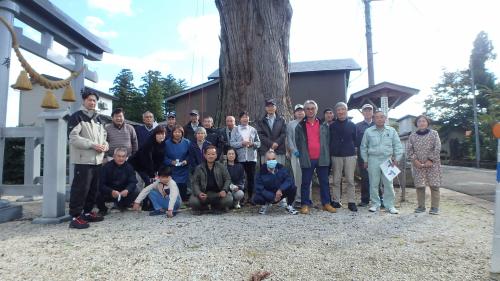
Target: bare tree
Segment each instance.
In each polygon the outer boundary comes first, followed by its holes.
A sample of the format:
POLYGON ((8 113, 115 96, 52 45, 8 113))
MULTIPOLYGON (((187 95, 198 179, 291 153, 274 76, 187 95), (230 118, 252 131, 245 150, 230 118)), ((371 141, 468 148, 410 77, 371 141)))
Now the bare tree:
POLYGON ((248 111, 253 120, 263 116, 264 99, 269 98, 275 98, 279 112, 288 120, 291 114, 291 107, 288 89, 288 70, 289 40, 292 9, 288 0, 215 0, 220 15, 221 33, 220 37, 221 49, 219 64, 221 93, 219 95, 217 116, 220 123, 225 115, 235 115, 244 110, 248 111))

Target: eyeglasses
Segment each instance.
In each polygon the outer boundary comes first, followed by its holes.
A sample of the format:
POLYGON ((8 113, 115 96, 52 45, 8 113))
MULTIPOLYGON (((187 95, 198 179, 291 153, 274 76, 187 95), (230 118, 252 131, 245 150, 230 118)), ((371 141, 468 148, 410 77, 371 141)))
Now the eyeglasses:
POLYGON ((303 108, 306 110, 315 110, 315 107, 305 107, 307 108, 303 108))

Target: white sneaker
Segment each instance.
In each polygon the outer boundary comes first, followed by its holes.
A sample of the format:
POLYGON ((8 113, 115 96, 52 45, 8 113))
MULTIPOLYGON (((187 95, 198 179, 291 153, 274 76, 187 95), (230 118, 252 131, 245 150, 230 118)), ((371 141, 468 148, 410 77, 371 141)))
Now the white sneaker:
POLYGON ((292 205, 288 205, 286 208, 286 210, 287 210, 289 214, 293 215, 297 215, 299 213, 292 205))
POLYGON ((390 214, 399 214, 399 211, 394 207, 390 207, 392 208, 388 208, 390 209, 388 210, 390 214))
POLYGON ((287 206, 287 199, 285 198, 283 198, 278 204, 279 207, 283 208, 287 208, 288 204, 287 206))
POLYGON ((262 205, 259 211, 259 214, 264 215, 266 214, 268 209, 270 205, 269 203, 264 204, 266 205, 262 205))
POLYGON ((241 209, 241 207, 240 202, 236 202, 234 205, 234 209, 241 209))
POLYGON ((380 208, 376 205, 372 205, 369 209, 370 212, 377 212, 379 209, 380 208))

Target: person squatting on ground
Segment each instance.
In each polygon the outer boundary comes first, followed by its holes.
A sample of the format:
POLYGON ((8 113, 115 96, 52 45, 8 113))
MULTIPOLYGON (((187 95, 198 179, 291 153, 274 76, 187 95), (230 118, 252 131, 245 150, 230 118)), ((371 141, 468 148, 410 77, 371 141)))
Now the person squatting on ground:
POLYGON ((370 212, 376 212, 380 209, 381 203, 378 191, 381 179, 384 187, 384 204, 386 209, 392 214, 397 214, 400 212, 394 207, 395 196, 393 182, 388 180, 383 174, 380 165, 387 160, 391 159, 393 165, 397 165, 402 157, 403 153, 402 145, 399 138, 397 131, 392 127, 385 125, 386 117, 382 111, 376 111, 374 115, 375 125, 366 129, 361 144, 361 156, 364 162, 364 167, 368 169, 370 186, 370 197, 372 205, 369 209, 370 212))
POLYGON ((348 109, 347 104, 343 102, 340 102, 335 105, 335 112, 338 119, 330 125, 330 150, 333 169, 333 186, 334 200, 332 204, 335 208, 341 208, 341 190, 342 176, 344 173, 347 184, 348 209, 354 212, 357 211, 355 196, 355 187, 354 176, 356 165, 356 159, 355 144, 357 136, 356 131, 356 127, 354 123, 348 119, 347 114, 348 109))
POLYGON ((97 94, 89 93, 82 93, 83 104, 80 110, 71 115, 68 124, 70 152, 70 160, 74 165, 74 176, 71 187, 70 195, 69 212, 72 217, 69 225, 71 228, 82 229, 90 227, 88 222, 93 222, 102 221, 103 217, 92 211, 98 191, 99 186, 100 174, 99 174, 105 152, 109 149, 106 139, 107 135, 103 121, 95 109, 98 98, 97 94))
POLYGON ((331 213, 335 213, 336 209, 331 206, 331 198, 329 184, 328 172, 330 163, 329 142, 329 127, 326 122, 322 122, 317 116, 318 107, 315 101, 311 100, 307 100, 304 104, 305 113, 306 117, 298 124, 295 130, 295 139, 302 171, 301 195, 302 207, 299 211, 303 214, 309 214, 312 203, 310 195, 310 188, 314 171, 317 173, 320 184, 320 193, 322 209, 331 213))
POLYGON ((116 207, 121 211, 123 211, 130 207, 137 196, 138 195, 136 174, 132 166, 126 161, 127 157, 127 148, 115 148, 113 156, 113 160, 108 162, 101 167, 100 178, 100 192, 101 196, 98 197, 97 204, 99 210, 99 214, 106 215, 108 210, 104 202, 113 202, 116 207))
POLYGON ((231 178, 230 190, 233 197, 233 206, 236 210, 241 208, 240 201, 244 198, 245 178, 245 174, 243 166, 237 162, 236 156, 237 157, 235 148, 228 148, 226 155, 226 166, 231 178))
POLYGON ((417 207, 414 212, 418 213, 425 212, 425 193, 426 185, 430 186, 431 194, 431 206, 429 214, 437 215, 439 211, 441 176, 441 168, 440 159, 441 143, 437 131, 429 129, 430 121, 426 116, 420 115, 415 120, 415 124, 417 131, 412 133, 409 138, 407 145, 407 156, 412 162, 412 172, 417 195, 417 207))
POLYGON ((201 211, 208 210, 209 204, 214 213, 219 213, 227 211, 233 204, 233 198, 230 189, 231 179, 227 168, 221 163, 217 161, 217 150, 215 146, 209 145, 204 152, 206 162, 198 166, 195 170, 192 180, 193 193, 190 197, 189 202, 193 212, 193 214, 198 215, 201 211))
POLYGON ((165 166, 160 168, 158 175, 158 179, 143 189, 134 202, 133 209, 137 211, 141 209, 140 205, 147 196, 152 203, 154 210, 148 214, 151 216, 166 214, 170 219, 176 214, 180 207, 181 203, 181 199, 178 187, 172 176, 172 167, 165 166))
POLYGON ((232 147, 236 149, 238 162, 242 164, 245 170, 246 180, 247 202, 251 204, 251 199, 253 195, 254 185, 254 181, 257 158, 257 149, 260 147, 261 143, 256 129, 249 125, 249 121, 250 121, 248 112, 244 111, 239 114, 240 124, 234 128, 231 134, 231 139, 230 143, 232 147))
POLYGON ((295 198, 296 188, 293 181, 293 178, 285 167, 277 161, 275 151, 268 151, 265 156, 266 160, 265 164, 262 164, 256 178, 255 187, 255 194, 253 198, 253 202, 258 205, 262 205, 259 211, 262 215, 266 214, 270 206, 275 203, 281 202, 285 197, 288 204, 283 207, 287 212, 294 215, 299 214, 292 205, 295 198))

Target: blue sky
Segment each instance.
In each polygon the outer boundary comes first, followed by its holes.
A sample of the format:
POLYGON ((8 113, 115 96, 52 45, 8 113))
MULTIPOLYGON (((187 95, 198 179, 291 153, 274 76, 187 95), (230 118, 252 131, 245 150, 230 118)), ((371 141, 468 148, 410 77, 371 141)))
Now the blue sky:
MULTIPOLYGON (((54 4, 92 32, 108 41, 114 54, 105 54, 103 61, 89 63, 90 68, 99 73, 99 83, 89 85, 104 91, 108 90, 121 68, 130 68, 133 72, 138 86, 140 77, 148 70, 157 70, 186 80, 189 85, 193 86, 205 81, 207 76, 218 67, 219 49, 219 22, 218 13, 213 0, 51 0, 54 4)), ((444 68, 451 71, 467 68, 473 40, 481 30, 486 31, 498 51, 500 47, 500 30, 498 26, 497 14, 500 9, 500 0, 457 1, 453 0, 385 0, 372 2, 372 15, 375 76, 375 83, 387 81, 420 89, 420 94, 410 99, 401 106, 390 112, 390 117, 398 118, 408 114, 418 115, 423 112, 423 100, 432 92, 431 87, 438 83, 444 68)), ((354 58, 363 69, 359 72, 352 72, 348 95, 367 87, 365 30, 364 23, 364 8, 362 0, 291 0, 293 10, 290 44, 291 62, 312 60, 354 58)), ((35 67, 41 72, 63 77, 68 73, 33 57, 35 67)), ((487 66, 500 77, 500 59, 487 66)), ((16 93, 9 92, 9 110, 15 110, 16 93)), ((16 125, 16 114, 8 113, 8 125, 16 125)), ((357 120, 361 117, 357 112, 350 112, 357 120)), ((17 76, 18 71, 12 66, 12 76, 17 76)))

